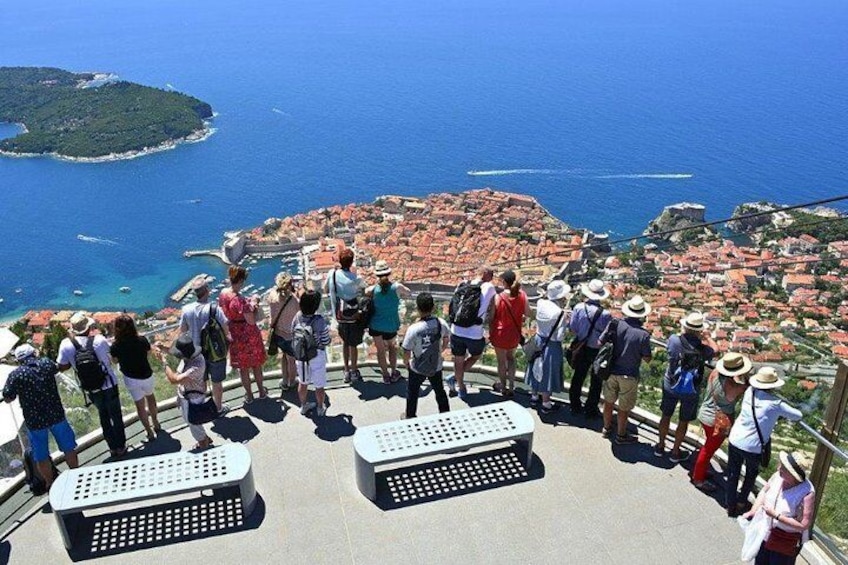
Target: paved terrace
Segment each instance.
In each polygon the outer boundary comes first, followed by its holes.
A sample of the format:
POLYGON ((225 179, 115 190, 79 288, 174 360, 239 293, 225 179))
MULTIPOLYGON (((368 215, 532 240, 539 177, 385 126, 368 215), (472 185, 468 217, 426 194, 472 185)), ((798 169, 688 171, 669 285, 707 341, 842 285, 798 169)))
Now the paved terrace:
MULTIPOLYGON (((521 464, 521 447, 497 446, 403 464, 400 469, 378 470, 378 500, 373 504, 358 492, 354 477, 352 437, 357 427, 398 419, 404 407, 405 382, 387 386, 377 381, 377 369, 366 368, 366 381, 351 387, 340 384, 340 370, 332 371, 337 386, 328 390, 330 405, 326 418, 301 417, 293 392, 280 397, 275 387, 270 398, 236 410, 210 427, 215 443, 246 442, 252 456, 259 501, 253 515, 243 521, 233 497, 191 496, 107 509, 88 517, 88 533, 77 539, 73 554, 66 553, 45 497, 34 499, 23 488, 1 505, 0 563, 57 563, 90 560, 107 563, 352 563, 518 563, 737 564, 743 535, 718 502, 689 485, 686 468, 652 456, 651 446, 656 440, 653 428, 633 423, 641 442, 633 446, 617 446, 600 436, 600 422, 587 423, 563 407, 554 415, 536 416, 535 459, 529 474, 521 464), (409 477, 444 478, 451 494, 429 494, 404 481, 409 477), (170 538, 129 537, 151 521, 161 525, 170 538), (92 536, 95 530, 124 533, 115 537, 92 536)), ((149 444, 139 443, 144 434, 137 422, 128 429, 136 457, 185 449, 194 443, 176 409, 163 411, 162 422, 167 432, 149 444)), ((476 405, 501 401, 485 384, 492 377, 474 372, 469 404, 476 405)), ((81 453, 82 463, 101 462, 109 452, 103 441, 96 441, 81 453)), ((437 411, 432 390, 420 402, 420 416, 437 411)), ((240 404, 240 388, 230 388, 226 397, 234 408, 240 404)), ((467 405, 454 397, 451 409, 463 409, 467 405)), ((519 394, 516 401, 525 405, 529 397, 519 394)))

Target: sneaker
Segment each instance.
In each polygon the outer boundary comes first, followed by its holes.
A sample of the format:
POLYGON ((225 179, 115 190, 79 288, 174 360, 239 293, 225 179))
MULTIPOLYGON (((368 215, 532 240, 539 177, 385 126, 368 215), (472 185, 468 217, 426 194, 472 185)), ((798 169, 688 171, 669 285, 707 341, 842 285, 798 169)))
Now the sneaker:
POLYGON ((315 402, 307 402, 302 405, 301 409, 301 413, 302 415, 306 415, 313 409, 317 406, 315 402))
POLYGON ((672 455, 670 458, 670 462, 677 464, 686 461, 691 455, 691 451, 681 450, 677 456, 672 455))
POLYGON ((445 383, 449 386, 448 397, 456 397, 458 393, 456 389, 456 379, 454 374, 449 374, 445 379, 445 383))
POLYGON ((608 428, 602 428, 602 433, 601 431, 602 438, 607 439, 609 439, 612 433, 612 429, 608 428))
POLYGON ((530 407, 537 407, 539 403, 540 399, 539 396, 531 395, 529 402, 530 407))
POLYGON ((464 401, 467 400, 468 393, 467 388, 463 387, 458 390, 458 395, 459 399, 464 401))
POLYGON ((218 412, 218 416, 216 417, 222 417, 227 414, 230 410, 229 406, 225 404, 223 404, 218 412))
POLYGON ((664 446, 660 445, 661 444, 656 444, 654 447, 653 452, 656 457, 664 457, 665 453, 664 446))
POLYGON ((321 417, 325 416, 327 408, 324 405, 317 407, 316 412, 316 416, 321 417))
POLYGON ((280 385, 280 387, 281 391, 286 392, 290 390, 292 388, 291 387, 288 382, 283 381, 280 385))
POLYGON ((560 407, 555 403, 551 403, 549 406, 544 404, 542 404, 540 411, 543 414, 549 414, 554 412, 560 407))
POLYGON ((351 379, 355 381, 360 382, 362 381, 362 377, 361 372, 357 369, 351 372, 351 379))
POLYGON ((352 378, 352 372, 350 371, 344 371, 344 376, 343 381, 345 384, 349 384, 351 382, 352 378))
POLYGON ((391 378, 389 375, 384 375, 383 374, 382 379, 383 384, 390 384, 392 383, 391 378))
POLYGON ((619 445, 630 445, 638 443, 638 439, 635 435, 627 434, 623 436, 616 434, 615 443, 619 445))

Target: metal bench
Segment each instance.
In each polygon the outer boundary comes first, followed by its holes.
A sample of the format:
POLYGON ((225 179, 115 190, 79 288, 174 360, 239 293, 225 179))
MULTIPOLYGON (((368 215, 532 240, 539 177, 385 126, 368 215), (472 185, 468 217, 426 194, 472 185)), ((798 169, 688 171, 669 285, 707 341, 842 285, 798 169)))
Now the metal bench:
POLYGON ((134 460, 79 468, 66 471, 59 476, 50 489, 49 500, 66 548, 71 550, 74 542, 68 532, 68 521, 81 518, 83 511, 110 506, 210 489, 216 489, 239 486, 243 516, 249 516, 254 509, 256 496, 250 454, 243 444, 227 444, 220 447, 197 453, 184 452, 139 458, 134 460))
POLYGON ((353 439, 355 456, 356 478, 358 489, 370 500, 376 500, 376 484, 375 469, 377 465, 392 463, 444 453, 456 452, 467 448, 512 440, 527 442, 526 468, 531 468, 533 436, 535 424, 527 409, 514 402, 510 401, 457 411, 358 428, 353 439))

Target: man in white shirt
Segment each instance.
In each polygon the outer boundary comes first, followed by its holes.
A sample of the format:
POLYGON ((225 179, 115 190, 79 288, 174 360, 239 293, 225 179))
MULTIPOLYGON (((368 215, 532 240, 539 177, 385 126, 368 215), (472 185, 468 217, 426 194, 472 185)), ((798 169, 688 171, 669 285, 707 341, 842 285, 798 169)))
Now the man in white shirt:
POLYGON ((119 457, 126 453, 126 438, 119 395, 118 381, 111 364, 109 342, 100 334, 92 335, 92 330, 96 322, 83 312, 77 312, 70 319, 71 328, 68 337, 60 342, 57 364, 60 371, 65 371, 72 367, 77 371, 77 355, 79 351, 92 348, 104 374, 104 381, 99 390, 87 391, 88 396, 97 409, 104 438, 109 446, 112 456, 119 457))
POLYGON ((746 509, 748 496, 754 485, 761 463, 761 455, 765 445, 770 443, 772 433, 780 416, 796 422, 804 416, 801 412, 771 393, 786 384, 773 367, 763 366, 749 380, 749 389, 745 391, 738 415, 732 426, 728 439, 729 446, 728 453, 726 504, 727 514, 732 517, 736 517, 746 509), (743 462, 746 469, 741 491, 736 492, 743 462))
MULTIPOLYGON (((454 375, 448 376, 447 381, 450 389, 449 396, 453 397, 458 395, 461 399, 465 400, 467 396, 467 389, 464 383, 464 373, 471 369, 482 354, 486 345, 483 326, 490 319, 496 293, 496 289, 492 281, 494 277, 494 271, 489 267, 482 267, 478 278, 471 281, 470 286, 478 286, 480 294, 480 305, 475 322, 469 325, 459 325, 458 320, 453 319, 450 328, 450 342, 454 365, 454 375)), ((456 288, 459 292, 465 283, 456 288)))

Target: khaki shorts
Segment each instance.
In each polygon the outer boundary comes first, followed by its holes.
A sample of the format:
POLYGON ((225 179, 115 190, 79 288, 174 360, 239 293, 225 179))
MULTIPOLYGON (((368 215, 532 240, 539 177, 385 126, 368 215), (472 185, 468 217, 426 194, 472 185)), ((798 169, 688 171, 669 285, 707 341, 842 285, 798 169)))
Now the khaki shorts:
POLYGON ((606 402, 617 403, 620 410, 629 412, 635 407, 638 393, 638 378, 630 377, 619 375, 611 375, 603 384, 603 397, 606 402))

